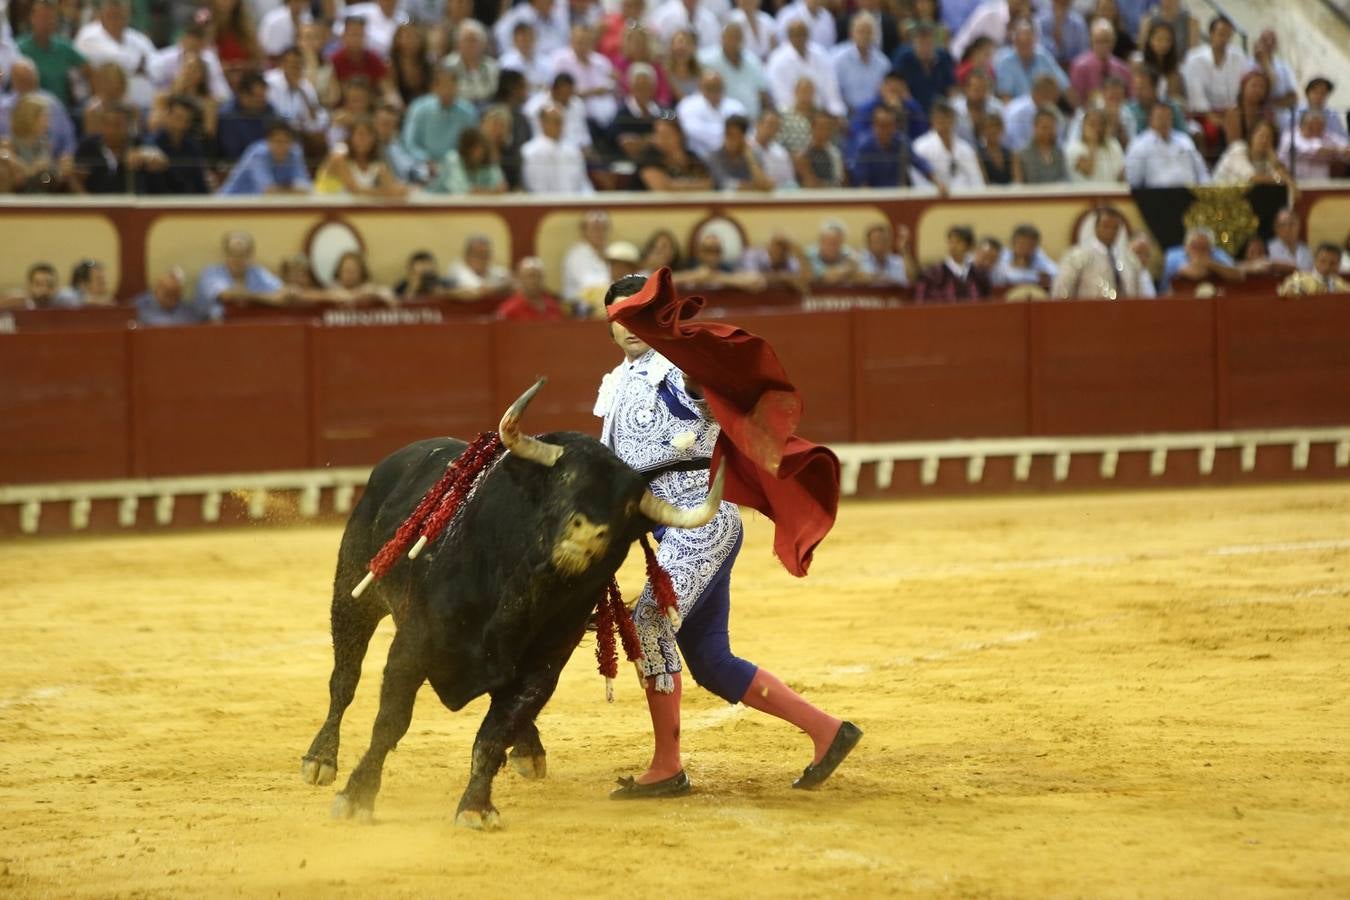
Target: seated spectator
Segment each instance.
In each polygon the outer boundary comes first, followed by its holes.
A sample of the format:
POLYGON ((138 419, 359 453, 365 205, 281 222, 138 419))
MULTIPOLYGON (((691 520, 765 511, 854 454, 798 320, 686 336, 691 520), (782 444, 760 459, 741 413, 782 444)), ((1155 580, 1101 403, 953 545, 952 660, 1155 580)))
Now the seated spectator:
POLYGON ((419 97, 431 91, 434 74, 427 32, 422 26, 410 22, 398 26, 394 33, 388 62, 395 91, 405 107, 419 97))
POLYGON ((125 0, 101 0, 98 9, 98 16, 80 28, 74 40, 75 49, 95 68, 107 62, 116 63, 127 77, 129 83, 124 102, 129 103, 139 114, 149 108, 153 91, 147 76, 150 62, 155 53, 155 45, 145 34, 129 26, 129 10, 125 0))
MULTIPOLYGON (((673 91, 658 57, 658 49, 654 49, 655 38, 645 27, 637 26, 624 29, 622 36, 622 46, 619 53, 605 56, 613 66, 621 99, 631 92, 631 69, 633 65, 642 64, 652 69, 655 87, 653 97, 659 104, 670 105, 673 100, 673 91)), ((630 3, 640 3, 642 0, 629 0, 630 3)), ((700 73, 705 68, 700 65, 700 73)))
POLYGON ((1113 206, 1096 209, 1093 235, 1069 250, 1062 259, 1051 289, 1052 297, 1063 299, 1101 299, 1114 300, 1119 298, 1148 296, 1143 285, 1143 279, 1147 274, 1136 256, 1120 243, 1124 218, 1113 206))
POLYGON ((638 163, 638 175, 641 183, 647 190, 670 192, 708 190, 712 189, 712 180, 707 168, 686 146, 682 129, 677 119, 661 119, 654 126, 652 145, 638 163))
POLYGON ((1065 130, 1062 116, 1058 109, 1060 98, 1060 88, 1053 76, 1041 75, 1034 80, 1030 93, 1011 100, 1005 107, 1003 118, 1007 145, 1017 151, 1024 147, 1031 141, 1036 113, 1042 110, 1049 110, 1054 114, 1059 125, 1058 130, 1062 138, 1065 130))
POLYGON ((757 162, 767 178, 772 182, 777 189, 786 190, 798 187, 795 176, 795 168, 790 153, 777 139, 782 121, 776 112, 766 107, 760 114, 750 146, 757 162))
POLYGON ((249 146, 217 192, 222 195, 246 196, 269 194, 306 194, 311 192, 313 185, 308 175, 300 147, 290 126, 282 120, 275 120, 267 130, 266 137, 249 146))
POLYGON ((523 105, 522 112, 531 122, 536 137, 542 132, 540 113, 545 106, 554 106, 563 113, 563 128, 560 139, 588 155, 593 144, 584 101, 577 95, 575 78, 567 73, 561 73, 555 77, 550 90, 530 97, 523 105))
POLYGON ((10 136, 8 141, 0 140, 0 179, 13 193, 57 193, 69 190, 74 177, 74 158, 69 154, 58 157, 53 153, 50 135, 50 118, 48 101, 41 93, 33 92, 22 97, 14 107, 10 119, 10 136))
POLYGON ((766 106, 771 105, 770 84, 760 59, 753 51, 745 47, 745 26, 738 21, 728 19, 722 29, 720 45, 706 48, 700 51, 698 58, 701 70, 717 72, 722 78, 727 96, 740 102, 745 107, 747 119, 755 120, 766 106))
POLYGON ((1124 84, 1128 84, 1132 77, 1130 66, 1112 54, 1116 41, 1116 32, 1111 22, 1104 18, 1098 18, 1091 23, 1090 47, 1075 58, 1070 68, 1069 83, 1077 99, 1084 104, 1103 89, 1105 82, 1112 77, 1124 84))
POLYGON ((501 53, 499 60, 499 84, 501 72, 514 71, 524 76, 530 92, 546 90, 551 82, 553 74, 551 60, 538 52, 535 29, 529 22, 519 21, 513 28, 510 48, 501 53))
POLYGON ((1286 208, 1277 212, 1273 225, 1275 235, 1268 244, 1268 257, 1273 262, 1288 265, 1300 271, 1311 271, 1314 263, 1313 255, 1307 244, 1300 241, 1301 221, 1294 209, 1286 208))
POLYGON ((368 48, 366 19, 350 14, 343 19, 340 44, 328 57, 333 69, 334 76, 339 85, 355 77, 362 77, 375 88, 381 96, 391 96, 395 94, 388 65, 379 54, 368 48))
POLYGON ((673 283, 682 288, 717 289, 734 289, 754 291, 763 290, 766 281, 756 273, 738 271, 731 261, 727 259, 721 239, 717 234, 711 231, 705 231, 699 236, 694 255, 687 266, 673 274, 673 283))
POLYGON ((1040 46, 1036 26, 1030 19, 1022 18, 1015 21, 1011 27, 1012 44, 996 52, 993 58, 996 93, 1001 100, 1007 101, 1030 93, 1034 79, 1042 75, 1049 75, 1055 79, 1061 91, 1067 90, 1071 84, 1069 78, 1050 53, 1040 46))
POLYGON ((35 65, 42 90, 54 96, 57 102, 68 108, 74 103, 71 88, 72 78, 77 77, 87 80, 90 73, 89 65, 83 56, 66 37, 57 32, 59 24, 57 6, 54 0, 34 0, 29 11, 29 32, 17 41, 17 51, 35 65))
POLYGON ((1208 183, 1209 175, 1203 159, 1189 136, 1172 128, 1172 109, 1164 103, 1155 103, 1150 113, 1150 127, 1131 142, 1125 157, 1126 180, 1132 188, 1151 188, 1187 186, 1208 183))
POLYGON ((945 48, 936 45, 933 26, 920 22, 912 31, 911 44, 903 45, 893 60, 893 69, 902 76, 911 94, 922 109, 929 110, 936 102, 945 98, 955 85, 955 65, 951 53, 945 48))
POLYGON ((1215 166, 1213 177, 1213 183, 1223 185, 1276 184, 1292 183, 1292 177, 1276 154, 1276 136, 1275 127, 1270 121, 1262 121, 1253 128, 1247 140, 1240 140, 1230 144, 1215 166))
POLYGON ((859 268, 858 257, 846 243, 847 232, 845 226, 837 220, 827 220, 820 228, 816 244, 805 252, 810 266, 810 282, 821 284, 843 284, 854 280, 859 268))
POLYGON ((979 162, 987 183, 993 185, 1004 185, 1011 184, 1013 179, 1012 156, 1006 145, 1003 118, 997 114, 990 114, 985 118, 977 149, 979 162))
POLYGON ((1252 66, 1264 74, 1270 86, 1269 99, 1271 106, 1283 109, 1292 108, 1297 102, 1297 86, 1291 67, 1276 55, 1278 41, 1274 29, 1266 26, 1260 33, 1252 48, 1252 66))
POLYGON ((156 92, 160 94, 185 94, 217 104, 227 101, 232 93, 231 84, 227 79, 218 54, 210 45, 207 25, 194 22, 183 30, 176 44, 157 51, 147 64, 147 73, 156 92), (198 71, 184 72, 190 67, 198 71))
POLYGON ((553 0, 530 0, 510 7, 493 24, 495 43, 499 51, 511 45, 513 32, 519 23, 528 23, 536 36, 537 52, 544 58, 550 58, 555 51, 566 45, 568 36, 565 25, 555 20, 553 0))
POLYGON ((760 0, 735 0, 734 8, 726 19, 727 23, 736 23, 741 27, 747 51, 761 61, 766 60, 778 43, 778 27, 772 16, 761 8, 760 0))
POLYGON ((962 84, 971 73, 977 71, 981 72, 989 79, 992 86, 995 77, 993 66, 993 57, 1001 45, 987 37, 981 36, 965 48, 962 52, 955 70, 957 85, 962 84))
POLYGON ((1257 68, 1244 73, 1239 84, 1237 104, 1225 112, 1223 126, 1226 143, 1247 139, 1252 129, 1260 122, 1273 120, 1273 106, 1271 102, 1271 83, 1266 74, 1257 68))
POLYGON ((1330 178, 1332 166, 1350 163, 1350 142, 1328 130, 1324 115, 1314 110, 1306 110, 1301 114, 1298 128, 1285 134, 1281 140, 1278 156, 1281 160, 1294 160, 1292 175, 1297 180, 1330 178))
POLYGON ((1223 134, 1222 129, 1225 112, 1237 105, 1240 80, 1251 63, 1242 52, 1230 46, 1234 33, 1234 25, 1225 15, 1217 15, 1210 22, 1208 43, 1191 49, 1184 60, 1182 74, 1187 92, 1187 106, 1191 115, 1198 117, 1203 128, 1206 146, 1217 151, 1221 146, 1223 134))
POLYGON ((1088 112, 1097 111, 1104 113, 1104 138, 1114 138, 1123 150, 1136 135, 1135 120, 1128 106, 1125 82, 1113 76, 1106 80, 1099 94, 1076 112, 1069 125, 1064 140, 1066 146, 1080 140, 1083 118, 1088 112))
POLYGON ((899 74, 892 72, 883 79, 879 93, 873 101, 864 104, 854 111, 850 122, 847 147, 856 148, 857 143, 871 131, 872 123, 871 113, 876 106, 884 106, 893 112, 902 131, 911 141, 920 136, 928 130, 927 114, 912 97, 904 80, 899 74))
POLYGON ((458 77, 454 68, 443 61, 435 73, 434 92, 418 99, 408 108, 403 127, 402 144, 417 161, 428 164, 433 175, 446 154, 457 147, 460 136, 465 129, 477 124, 478 116, 473 107, 458 97, 458 77))
POLYGON ((941 187, 979 187, 985 185, 984 176, 978 158, 973 147, 955 134, 955 113, 952 107, 943 101, 933 105, 930 120, 932 130, 914 142, 913 149, 917 157, 921 158, 932 172, 932 176, 941 187))
POLYGON ((1171 293, 1173 280, 1180 277, 1199 282, 1214 276, 1223 281, 1236 282, 1243 280, 1243 273, 1231 256, 1221 248, 1215 246, 1214 232, 1206 227, 1200 226, 1187 229, 1183 245, 1171 248, 1164 256, 1163 274, 1158 289, 1163 294, 1171 293))
POLYGON ((1118 140, 1107 133, 1107 113, 1101 109, 1089 109, 1084 114, 1080 133, 1077 139, 1069 144, 1064 154, 1070 180, 1076 183, 1089 183, 1112 184, 1122 181, 1124 170, 1124 153, 1118 140))
POLYGON ((151 131, 161 130, 164 126, 171 100, 177 96, 191 101, 193 112, 190 128, 191 136, 201 142, 205 149, 209 141, 213 146, 218 132, 220 108, 217 100, 210 92, 202 59, 194 54, 184 54, 177 73, 169 87, 155 95, 148 121, 151 131))
POLYGON ((1174 98, 1160 98, 1157 91, 1158 81, 1156 72, 1146 66, 1136 67, 1132 74, 1132 97, 1125 103, 1125 113, 1130 121, 1133 135, 1140 135, 1148 129, 1152 106, 1161 101, 1172 110, 1172 129, 1183 132, 1187 129, 1185 113, 1180 103, 1174 98))
POLYGON ((157 148, 138 146, 132 137, 134 111, 127 105, 107 107, 99 114, 97 131, 82 141, 75 155, 72 184, 75 192, 93 194, 144 193, 146 173, 164 172, 169 161, 157 148))
POLYGON ((947 230, 947 254, 943 261, 922 270, 915 282, 915 298, 920 302, 951 302, 982 299, 990 296, 992 290, 987 270, 975 267, 971 251, 975 242, 972 230, 966 226, 953 226, 947 230))
POLYGON ((156 277, 151 288, 138 295, 133 302, 135 307, 138 324, 151 327, 200 324, 210 321, 196 305, 183 302, 184 274, 180 269, 174 268, 156 277))
MULTIPOLYGON (((13 112, 17 105, 30 95, 45 100, 48 116, 48 138, 53 156, 57 158, 75 153, 77 145, 75 127, 68 112, 55 95, 39 87, 37 70, 29 60, 21 58, 8 69, 11 91, 7 94, 0 94, 0 137, 6 134, 12 120, 13 112)), ((0 78, 4 77, 5 71, 0 68, 0 78)))
POLYGON ((1020 184, 1049 184, 1067 182, 1069 178, 1065 155, 1058 142, 1058 122, 1054 113, 1046 108, 1035 113, 1032 140, 1020 151, 1013 156, 1013 181, 1020 184))
POLYGON ((585 160, 580 149, 562 140, 564 123, 563 111, 558 107, 549 103, 539 111, 538 119, 541 133, 526 143, 522 149, 522 180, 526 191, 539 194, 559 193, 582 194, 594 194, 594 188, 587 174, 585 160))
POLYGON ((992 274, 991 283, 997 287, 1034 284, 1046 289, 1051 287, 1058 272, 1058 267, 1040 247, 1041 235, 1035 226, 1023 224, 1014 229, 1009 247, 1002 249, 992 274))
POLYGON ((663 43, 670 44, 678 34, 687 33, 693 35, 695 45, 709 46, 716 43, 719 30, 717 14, 707 5, 687 0, 654 0, 648 7, 646 17, 641 23, 651 30, 663 43))
POLYGON ((715 187, 719 190, 738 191, 773 191, 776 184, 763 172, 747 139, 749 124, 744 116, 734 115, 727 119, 724 129, 725 134, 722 146, 709 156, 708 163, 715 187))
POLYGON ((823 0, 793 0, 793 2, 783 4, 778 11, 776 18, 780 40, 786 39, 793 22, 800 21, 806 24, 810 41, 817 46, 826 48, 834 46, 838 37, 837 28, 834 15, 823 0))
POLYGON ((440 165, 438 175, 427 188, 428 192, 457 195, 484 194, 500 194, 507 190, 505 178, 497 158, 497 152, 478 128, 469 127, 461 134, 458 149, 449 152, 440 165))
POLYGON ((618 86, 612 64, 594 49, 595 33, 588 24, 573 22, 568 46, 557 51, 552 58, 554 72, 570 74, 575 82, 577 94, 585 105, 586 117, 591 127, 598 131, 608 128, 617 113, 618 104, 616 94, 618 86))
POLYGON ((1314 266, 1311 272, 1300 271, 1290 275, 1277 287, 1277 295, 1282 296, 1296 296, 1326 293, 1350 293, 1350 282, 1340 276, 1337 272, 1341 254, 1335 244, 1327 242, 1319 245, 1314 258, 1314 266))
POLYGON ((217 131, 217 140, 221 159, 231 162, 240 159, 248 148, 264 138, 268 131, 268 123, 276 118, 276 112, 268 101, 268 87, 263 77, 255 72, 248 72, 241 77, 235 98, 221 109, 217 131))
POLYGON ((56 308, 77 308, 87 306, 109 306, 115 303, 107 281, 106 268, 102 262, 92 259, 83 259, 73 267, 69 285, 56 293, 51 305, 56 308))
POLYGON ((655 121, 668 115, 668 111, 655 100, 657 84, 655 68, 645 63, 635 63, 627 70, 629 93, 623 100, 609 129, 610 140, 630 161, 637 161, 649 147, 655 121))
POLYGON ((459 88, 459 99, 480 108, 493 99, 497 91, 500 71, 498 61, 488 54, 488 38, 486 28, 475 19, 468 19, 458 27, 455 38, 456 51, 449 55, 443 63, 455 71, 459 88))
POLYGON ((91 92, 81 108, 80 116, 81 132, 87 136, 97 129, 97 120, 101 110, 114 106, 127 105, 128 78, 122 68, 116 62, 105 62, 92 69, 90 84, 91 92))
POLYGON ((668 267, 674 270, 681 269, 683 261, 678 240, 672 231, 666 229, 660 229, 652 234, 644 246, 638 271, 650 273, 662 267, 668 267))
POLYGON ((28 267, 25 279, 25 286, 23 292, 5 299, 0 304, 0 308, 42 309, 58 308, 62 305, 58 301, 58 275, 54 266, 46 262, 36 262, 28 267))
POLYGON ((254 262, 254 243, 251 235, 241 231, 229 231, 222 238, 223 261, 204 268, 198 277, 193 303, 202 318, 217 321, 224 318, 224 303, 261 303, 271 305, 282 305, 294 295, 284 288, 282 281, 267 268, 254 262))
POLYGON ((376 301, 392 304, 397 301, 390 289, 376 282, 371 278, 368 266, 363 255, 359 251, 350 250, 343 253, 339 258, 333 272, 334 285, 326 294, 327 299, 338 302, 353 303, 376 301))
POLYGON ((862 11, 855 14, 850 23, 850 40, 830 50, 836 81, 840 88, 842 98, 849 111, 854 111, 878 96, 882 81, 891 69, 890 61, 882 52, 878 42, 878 21, 870 12, 862 11))
POLYGON ((275 60, 281 57, 287 49, 298 43, 300 32, 303 27, 313 22, 309 0, 284 0, 262 15, 258 24, 258 41, 261 49, 268 58, 275 60))
POLYGON ((1327 131, 1342 138, 1350 140, 1350 135, 1347 131, 1346 117, 1342 112, 1331 109, 1328 105, 1329 97, 1334 90, 1334 84, 1326 77, 1316 76, 1308 82, 1305 89, 1305 102, 1294 109, 1286 111, 1281 120, 1281 130, 1287 132, 1296 128, 1304 111, 1311 110, 1322 113, 1327 131))
POLYGON ((787 27, 787 40, 769 56, 766 66, 766 73, 775 105, 782 110, 790 106, 795 95, 798 81, 803 77, 811 79, 814 85, 816 100, 831 116, 846 117, 847 112, 830 58, 825 50, 809 42, 809 26, 802 19, 794 19, 787 27))
POLYGON ((949 27, 955 28, 956 32, 951 41, 952 53, 959 57, 964 56, 967 47, 982 37, 1002 44, 1012 23, 1031 14, 1031 3, 1027 0, 983 0, 973 6, 969 2, 959 7, 967 13, 963 17, 951 18, 951 3, 943 16, 949 27))
POLYGON ((301 27, 297 45, 301 51, 305 76, 315 87, 319 97, 325 108, 331 108, 338 103, 340 96, 340 84, 334 65, 325 52, 330 32, 321 22, 311 22, 301 27))
POLYGON ((369 83, 362 77, 355 77, 343 83, 341 87, 341 103, 332 112, 324 143, 328 146, 334 146, 347 142, 353 122, 373 115, 375 101, 374 94, 369 83))
POLYGON ((1001 242, 995 237, 986 235, 979 240, 971 256, 972 272, 981 274, 993 287, 993 282, 1004 248, 1001 242))
POLYGON ((1004 104, 990 94, 990 80, 986 73, 975 70, 969 73, 963 84, 963 94, 952 101, 952 105, 957 114, 957 132, 960 137, 970 143, 975 144, 982 131, 982 126, 987 116, 994 114, 1002 116, 1004 112, 1004 104))
POLYGON ((534 128, 522 109, 529 96, 529 88, 524 76, 518 72, 507 69, 500 73, 497 101, 484 115, 484 119, 494 110, 505 116, 505 133, 500 152, 503 173, 511 190, 522 189, 521 153, 524 146, 534 135, 534 128))
MULTIPOLYGON (((1150 71, 1154 80, 1159 83, 1158 95, 1183 102, 1187 96, 1182 71, 1184 59, 1190 49, 1200 43, 1199 30, 1196 26, 1194 38, 1187 38, 1184 32, 1189 30, 1185 25, 1178 22, 1175 16, 1168 20, 1154 20, 1143 34, 1143 42, 1136 69, 1142 68, 1150 71)), ((1189 14, 1182 14, 1189 20, 1189 14)), ((1191 19, 1191 25, 1197 24, 1191 19)))
POLYGON ((726 96, 722 76, 715 70, 705 70, 701 75, 699 92, 685 97, 677 106, 675 111, 685 135, 688 148, 696 155, 705 160, 722 145, 727 118, 734 116, 745 117, 745 107, 738 101, 726 96))
MULTIPOLYGON (((636 245, 628 241, 616 241, 609 243, 605 250, 605 259, 609 266, 611 283, 628 274, 634 273, 641 262, 641 252, 636 245)), ((603 306, 603 290, 599 295, 599 304, 603 306)), ((602 285, 606 290, 609 285, 602 285)))
POLYGON ((305 74, 302 53, 297 47, 288 47, 280 55, 278 67, 265 74, 268 104, 278 116, 290 123, 302 137, 302 141, 317 156, 327 144, 324 135, 328 126, 328 113, 321 103, 316 87, 305 74))
POLYGON ((816 111, 812 121, 811 139, 806 148, 797 155, 794 161, 798 182, 802 188, 836 188, 847 184, 847 174, 842 156, 834 140, 835 119, 823 111, 816 111))
POLYGON ((377 134, 372 118, 364 117, 353 122, 348 140, 335 146, 316 172, 315 193, 329 195, 338 194, 389 199, 404 199, 408 193, 407 185, 398 180, 389 167, 380 157, 377 134))
POLYGON ((662 61, 662 68, 671 91, 671 103, 677 103, 697 90, 698 80, 702 70, 697 58, 699 43, 691 30, 683 29, 675 32, 667 43, 667 51, 662 61))
POLYGON ((923 158, 915 156, 907 138, 899 129, 895 114, 889 107, 879 105, 873 107, 871 132, 859 142, 849 168, 851 184, 856 187, 897 187, 914 185, 916 181, 911 174, 911 167, 916 168, 929 181, 933 181, 933 174, 923 158))
POLYGON ((919 271, 911 256, 910 233, 908 226, 902 224, 896 228, 893 239, 890 225, 878 223, 868 227, 865 232, 865 245, 858 258, 857 280, 862 283, 885 285, 890 284, 907 287, 909 283, 909 270, 919 271))
POLYGON ((496 308, 496 319, 507 321, 562 321, 565 317, 560 301, 548 292, 544 283, 544 268, 542 260, 537 257, 524 257, 518 265, 515 283, 516 291, 509 296, 496 308))
POLYGON ((1148 236, 1139 233, 1128 242, 1128 256, 1132 257, 1138 268, 1138 296, 1142 298, 1156 298, 1157 294, 1151 270, 1151 261, 1153 254, 1153 246, 1148 236))
POLYGON ((449 282, 441 278, 435 255, 426 250, 419 250, 410 255, 405 271, 405 276, 394 288, 395 295, 402 301, 439 295, 451 288, 449 282))
POLYGON ((815 83, 806 77, 802 77, 796 85, 794 95, 794 104, 781 114, 781 127, 779 133, 779 140, 784 148, 793 156, 803 151, 810 142, 812 122, 818 109, 815 103, 815 83))
POLYGON ((611 223, 609 214, 601 209, 585 213, 579 225, 581 240, 571 246, 564 256, 562 264, 562 297, 570 302, 581 298, 585 290, 599 286, 607 288, 612 281, 611 268, 605 257, 605 253, 610 241, 611 223))
POLYGON ((168 103, 161 128, 154 137, 154 144, 166 158, 168 164, 163 170, 147 175, 147 191, 152 194, 185 195, 199 195, 209 193, 206 177, 205 151, 200 141, 191 133, 197 111, 195 105, 188 97, 174 96, 168 103))
POLYGON ((1063 69, 1067 69, 1078 56, 1091 48, 1088 27, 1083 15, 1073 7, 1073 0, 1053 0, 1048 9, 1042 4, 1043 10, 1037 20, 1043 46, 1063 69))
POLYGON ((373 119, 380 157, 398 180, 407 184, 422 184, 429 180, 429 166, 415 159, 402 143, 401 132, 401 111, 393 103, 386 101, 377 105, 373 119))
POLYGON ((801 247, 784 232, 776 230, 765 247, 750 247, 744 252, 741 263, 742 271, 757 274, 764 278, 766 287, 781 287, 803 292, 808 289, 808 277, 812 271, 812 264, 801 247))
POLYGON ((453 291, 463 299, 474 299, 501 292, 509 287, 511 276, 507 269, 493 261, 493 247, 490 239, 483 235, 470 235, 465 242, 463 259, 451 264, 445 275, 453 291))
POLYGON ((302 295, 315 293, 318 289, 317 281, 314 277, 309 258, 303 252, 284 257, 279 266, 278 273, 284 286, 292 289, 302 295))

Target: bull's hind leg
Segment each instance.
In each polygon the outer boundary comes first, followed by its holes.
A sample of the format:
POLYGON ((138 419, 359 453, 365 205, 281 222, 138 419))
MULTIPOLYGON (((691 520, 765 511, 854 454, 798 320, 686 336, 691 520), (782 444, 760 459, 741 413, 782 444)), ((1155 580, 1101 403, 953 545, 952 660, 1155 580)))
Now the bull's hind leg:
POLYGON ((326 785, 335 781, 342 717, 353 699, 361 674, 361 667, 372 636, 387 609, 370 599, 362 600, 352 599, 345 589, 335 588, 331 617, 334 665, 329 684, 330 704, 326 718, 302 760, 302 779, 311 784, 326 785))
POLYGON ((508 758, 514 769, 523 777, 530 779, 543 779, 546 774, 546 756, 535 721, 530 720, 523 723, 518 730, 508 758))
POLYGON ((405 734, 409 726, 417 691, 426 679, 427 664, 423 641, 410 635, 415 628, 404 628, 397 632, 391 645, 383 675, 379 710, 374 724, 370 747, 353 771, 345 788, 335 798, 332 810, 334 818, 356 817, 369 820, 373 812, 373 804, 381 785, 383 765, 388 754, 405 734))

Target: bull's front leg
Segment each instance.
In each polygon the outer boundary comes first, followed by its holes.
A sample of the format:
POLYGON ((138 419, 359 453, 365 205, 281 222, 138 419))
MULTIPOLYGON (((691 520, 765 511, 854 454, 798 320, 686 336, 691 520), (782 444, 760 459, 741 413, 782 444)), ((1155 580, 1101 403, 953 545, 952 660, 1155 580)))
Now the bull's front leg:
POLYGON ((543 779, 546 775, 546 754, 536 724, 532 721, 525 721, 520 727, 513 742, 509 756, 510 762, 519 775, 528 779, 543 779))
MULTIPOLYGON (((469 782, 458 806, 456 818, 457 824, 476 829, 495 829, 500 827, 499 814, 491 802, 491 787, 493 779, 505 761, 506 747, 520 735, 528 735, 536 716, 554 692, 561 670, 576 643, 568 643, 565 652, 553 651, 537 669, 521 674, 512 685, 493 693, 489 710, 480 727, 474 744, 469 782)), ((539 745, 539 760, 544 759, 539 745)), ((537 729, 533 739, 538 742, 537 729)))

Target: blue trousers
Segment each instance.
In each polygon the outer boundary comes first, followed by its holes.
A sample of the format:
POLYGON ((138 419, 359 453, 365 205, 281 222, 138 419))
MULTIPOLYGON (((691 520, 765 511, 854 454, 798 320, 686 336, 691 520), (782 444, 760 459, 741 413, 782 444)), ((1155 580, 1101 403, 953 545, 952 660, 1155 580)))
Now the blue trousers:
POLYGON ((692 676, 699 685, 730 703, 738 703, 745 694, 757 670, 757 666, 734 655, 729 642, 729 620, 731 571, 743 540, 738 536, 733 550, 723 562, 710 582, 693 605, 676 636, 678 645, 692 676))

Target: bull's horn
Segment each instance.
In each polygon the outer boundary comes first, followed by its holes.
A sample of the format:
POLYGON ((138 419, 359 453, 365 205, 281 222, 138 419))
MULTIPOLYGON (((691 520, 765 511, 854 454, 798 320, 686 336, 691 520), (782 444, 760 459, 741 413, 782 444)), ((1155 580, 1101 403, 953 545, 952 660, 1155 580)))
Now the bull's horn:
POLYGON ((696 528, 706 524, 715 516, 723 497, 725 466, 720 466, 714 478, 712 486, 704 503, 697 507, 689 509, 682 509, 655 497, 649 490, 644 493, 640 503, 640 509, 645 516, 657 524, 684 529, 696 528))
POLYGON ((563 447, 536 439, 519 431, 520 418, 533 398, 546 382, 547 378, 541 378, 508 408, 499 425, 499 435, 504 446, 514 454, 524 459, 550 467, 555 464, 564 451, 563 447))

